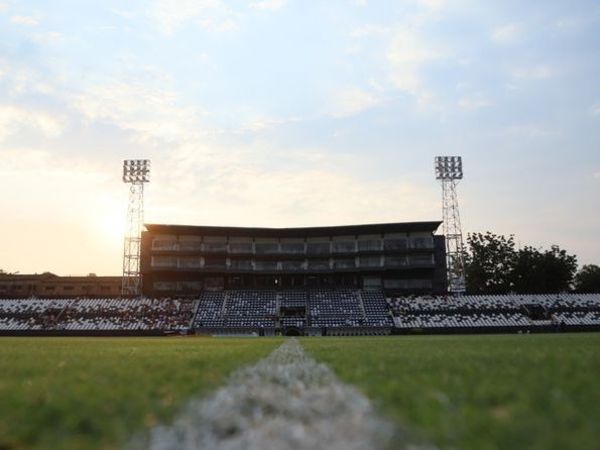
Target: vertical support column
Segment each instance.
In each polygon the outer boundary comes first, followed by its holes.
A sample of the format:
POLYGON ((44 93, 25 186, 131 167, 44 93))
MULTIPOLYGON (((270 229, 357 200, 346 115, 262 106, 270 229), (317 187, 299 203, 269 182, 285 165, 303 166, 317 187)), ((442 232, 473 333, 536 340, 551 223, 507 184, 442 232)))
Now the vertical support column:
POLYGON ((130 189, 127 213, 127 220, 126 224, 127 228, 124 240, 123 271, 122 278, 122 296, 136 296, 141 294, 142 282, 140 270, 141 234, 144 219, 143 208, 143 196, 144 188, 143 183, 132 183, 130 189))
POLYGON ((435 158, 435 169, 436 179, 440 180, 442 187, 443 232, 445 236, 446 246, 448 289, 450 293, 461 294, 466 291, 466 282, 464 260, 464 253, 461 224, 457 192, 457 184, 463 177, 462 157, 458 156, 439 156, 435 158))
POLYGON ((448 280, 448 288, 451 293, 464 293, 466 289, 462 231, 459 209, 455 180, 442 180, 443 214, 443 230, 446 242, 446 253, 448 280))
POLYGON ((130 185, 129 199, 128 201, 126 229, 124 241, 123 264, 121 295, 129 297, 142 295, 142 280, 140 268, 141 248, 141 234, 144 222, 144 184, 149 181, 150 160, 125 160, 123 164, 123 182, 130 185))

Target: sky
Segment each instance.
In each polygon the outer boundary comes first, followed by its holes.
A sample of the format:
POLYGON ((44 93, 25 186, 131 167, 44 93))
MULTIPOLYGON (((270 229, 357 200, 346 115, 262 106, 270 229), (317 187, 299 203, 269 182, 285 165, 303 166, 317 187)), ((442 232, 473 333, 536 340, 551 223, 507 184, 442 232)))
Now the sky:
POLYGON ((519 244, 547 248, 555 243, 578 257, 580 264, 600 262, 600 3, 595 0, 455 0, 274 0, 32 1, 0 0, 0 270, 12 272, 115 275, 121 273, 123 237, 128 190, 121 180, 122 159, 143 158, 152 159, 151 181, 145 188, 146 223, 282 227, 441 220, 441 188, 434 178, 433 160, 436 155, 463 155, 465 175, 458 188, 463 231, 514 234, 519 244))

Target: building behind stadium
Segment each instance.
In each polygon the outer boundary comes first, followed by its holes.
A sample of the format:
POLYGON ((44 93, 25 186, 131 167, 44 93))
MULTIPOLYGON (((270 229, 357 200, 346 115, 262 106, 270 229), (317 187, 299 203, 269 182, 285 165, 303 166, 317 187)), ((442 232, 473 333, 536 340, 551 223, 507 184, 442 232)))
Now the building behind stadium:
POLYGON ((444 236, 433 235, 442 222, 433 221, 303 228, 255 228, 148 224, 142 234, 141 259, 144 295, 152 297, 179 296, 198 296, 202 291, 236 289, 349 288, 366 289, 381 289, 391 293, 445 293, 447 289, 444 236))
POLYGON ((97 297, 118 297, 121 293, 121 276, 98 276, 91 274, 84 276, 61 276, 48 272, 38 274, 22 274, 0 273, 0 298, 27 298, 31 297, 48 298, 97 297))

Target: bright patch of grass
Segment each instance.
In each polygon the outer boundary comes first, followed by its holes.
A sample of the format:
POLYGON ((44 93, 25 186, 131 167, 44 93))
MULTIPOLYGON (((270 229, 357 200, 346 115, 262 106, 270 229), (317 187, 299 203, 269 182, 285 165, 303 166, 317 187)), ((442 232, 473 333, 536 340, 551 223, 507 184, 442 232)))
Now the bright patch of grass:
POLYGON ((600 442, 600 334, 572 334, 566 335, 443 336, 417 336, 411 337, 302 339, 303 347, 316 358, 331 365, 341 379, 357 386, 378 403, 387 414, 439 446, 466 449, 597 449, 600 442))
POLYGON ((135 432, 161 421, 168 420, 180 405, 192 395, 205 393, 219 386, 226 375, 239 366, 249 364, 270 353, 282 341, 274 339, 149 338, 1 338, 0 343, 0 449, 108 449, 127 439, 135 432))

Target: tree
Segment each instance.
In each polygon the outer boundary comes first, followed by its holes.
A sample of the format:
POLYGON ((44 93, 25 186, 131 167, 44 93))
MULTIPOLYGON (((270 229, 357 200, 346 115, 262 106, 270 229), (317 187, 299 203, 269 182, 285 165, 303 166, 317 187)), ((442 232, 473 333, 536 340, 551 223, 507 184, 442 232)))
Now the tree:
POLYGON ((574 281, 578 266, 576 255, 570 255, 563 249, 556 245, 552 245, 550 250, 545 251, 543 255, 544 269, 546 280, 545 287, 547 292, 555 293, 569 291, 573 289, 574 281))
POLYGON ((505 294, 510 292, 525 293, 556 293, 566 291, 572 288, 577 267, 577 258, 556 246, 552 246, 550 250, 543 250, 530 246, 516 250, 513 234, 507 237, 487 232, 485 234, 477 233, 469 234, 467 238, 468 250, 465 255, 465 267, 467 280, 467 291, 472 294, 505 294))
POLYGON ((475 233, 467 235, 467 242, 469 249, 465 256, 465 266, 467 282, 467 292, 474 294, 484 294, 505 293, 511 290, 511 275, 516 259, 514 236, 507 237, 487 232, 485 234, 475 233))
POLYGON ((542 251, 533 247, 527 246, 518 251, 514 268, 511 276, 513 289, 516 293, 557 293, 571 290, 577 268, 577 258, 573 255, 568 255, 566 251, 561 249, 557 246, 552 246, 550 250, 542 251))
POLYGON ((576 275, 575 278, 575 288, 577 292, 586 293, 600 293, 600 267, 596 265, 591 264, 589 265, 584 265, 576 275))

